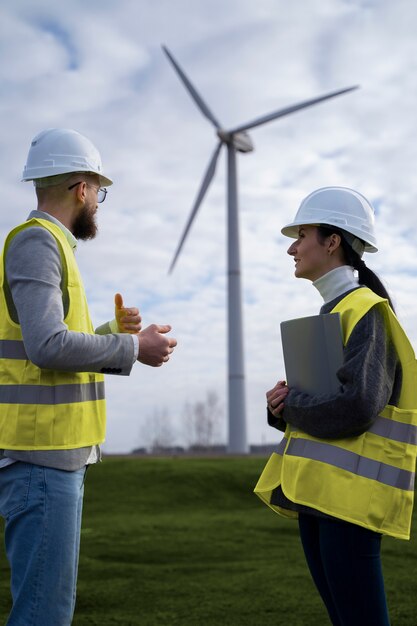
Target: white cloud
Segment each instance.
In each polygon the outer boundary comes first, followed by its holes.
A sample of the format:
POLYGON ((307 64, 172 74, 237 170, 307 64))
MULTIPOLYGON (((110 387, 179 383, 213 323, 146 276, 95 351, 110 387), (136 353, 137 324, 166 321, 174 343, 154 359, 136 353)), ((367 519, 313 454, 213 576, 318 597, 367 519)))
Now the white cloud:
POLYGON ((277 438, 265 425, 264 392, 283 374, 279 334, 279 321, 317 312, 321 298, 306 281, 296 281, 280 228, 292 218, 301 199, 314 188, 329 184, 352 186, 376 202, 380 253, 369 257, 369 265, 379 271, 392 291, 402 321, 417 346, 417 284, 415 215, 417 154, 415 105, 417 97, 415 20, 417 11, 414 1, 301 0, 296 3, 273 0, 191 1, 187 0, 74 2, 63 4, 47 0, 2 2, 3 37, 0 43, 1 114, 4 120, 0 161, 3 207, 0 217, 0 230, 3 235, 35 205, 32 186, 18 183, 31 138, 42 128, 56 126, 73 127, 90 137, 101 150, 105 168, 116 181, 99 213, 100 233, 96 241, 80 245, 78 257, 97 324, 112 316, 114 292, 122 291, 127 304, 139 304, 145 322, 171 322, 180 344, 169 365, 156 371, 138 365, 130 379, 108 380, 109 414, 108 450, 126 451, 139 444, 140 424, 151 418, 155 408, 165 407, 179 423, 184 402, 199 400, 211 386, 226 399, 226 277, 225 154, 220 157, 217 172, 172 276, 167 277, 167 270, 216 141, 214 130, 195 106, 159 47, 164 42, 172 51, 218 118, 230 127, 293 103, 357 83, 361 89, 251 131, 256 152, 238 157, 248 419, 251 442, 277 438))

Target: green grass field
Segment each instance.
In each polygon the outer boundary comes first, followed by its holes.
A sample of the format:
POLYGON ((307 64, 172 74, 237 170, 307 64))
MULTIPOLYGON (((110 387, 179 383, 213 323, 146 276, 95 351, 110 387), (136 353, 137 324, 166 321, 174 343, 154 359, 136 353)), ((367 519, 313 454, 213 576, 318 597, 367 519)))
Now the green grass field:
MULTIPOLYGON (((75 626, 143 625, 226 626, 268 626, 284 624, 290 626, 323 626, 329 621, 310 579, 299 542, 296 523, 280 518, 261 503, 251 492, 266 459, 250 457, 213 459, 197 458, 164 459, 160 458, 107 458, 102 465, 90 469, 87 477, 75 626)), ((417 626, 417 514, 414 519, 412 542, 384 539, 383 558, 387 592, 393 626, 417 626)), ((2 550, 0 554, 0 624, 5 623, 10 604, 7 564, 2 550)))

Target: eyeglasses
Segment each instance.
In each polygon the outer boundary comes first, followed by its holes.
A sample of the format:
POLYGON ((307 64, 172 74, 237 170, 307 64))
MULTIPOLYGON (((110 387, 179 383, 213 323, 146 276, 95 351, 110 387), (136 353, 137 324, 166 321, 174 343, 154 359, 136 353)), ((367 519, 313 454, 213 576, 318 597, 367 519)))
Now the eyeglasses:
MULTIPOLYGON (((107 189, 105 188, 98 188, 93 185, 91 185, 87 183, 85 183, 87 187, 90 187, 95 189, 97 193, 97 202, 100 203, 104 202, 105 199, 107 194, 107 189)), ((86 181, 80 181, 76 183, 75 183, 66 189, 71 190, 74 188, 78 185, 86 181)))

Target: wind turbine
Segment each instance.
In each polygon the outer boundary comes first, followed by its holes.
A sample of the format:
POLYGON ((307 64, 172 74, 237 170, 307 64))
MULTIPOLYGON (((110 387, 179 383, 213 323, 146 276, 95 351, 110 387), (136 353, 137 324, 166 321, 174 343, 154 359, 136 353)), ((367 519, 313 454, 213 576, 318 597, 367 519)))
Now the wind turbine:
POLYGON ((173 270, 187 236, 215 173, 218 158, 223 144, 227 149, 227 155, 228 263, 228 410, 229 417, 228 452, 243 454, 248 452, 246 428, 246 417, 241 293, 237 182, 236 159, 236 152, 250 153, 255 147, 246 131, 276 119, 342 94, 355 90, 358 86, 349 87, 298 103, 263 116, 228 130, 223 128, 185 74, 168 49, 162 45, 164 51, 187 90, 202 113, 214 126, 219 140, 211 158, 187 222, 179 242, 168 272, 173 270))

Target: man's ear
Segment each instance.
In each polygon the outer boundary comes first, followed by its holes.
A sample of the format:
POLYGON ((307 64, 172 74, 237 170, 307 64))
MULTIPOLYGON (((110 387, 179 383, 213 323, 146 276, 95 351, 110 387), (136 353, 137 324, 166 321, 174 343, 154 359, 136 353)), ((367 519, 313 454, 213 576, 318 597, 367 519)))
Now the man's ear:
POLYGON ((78 186, 76 196, 79 201, 83 203, 85 202, 86 195, 87 191, 87 186, 86 182, 81 182, 78 186))

